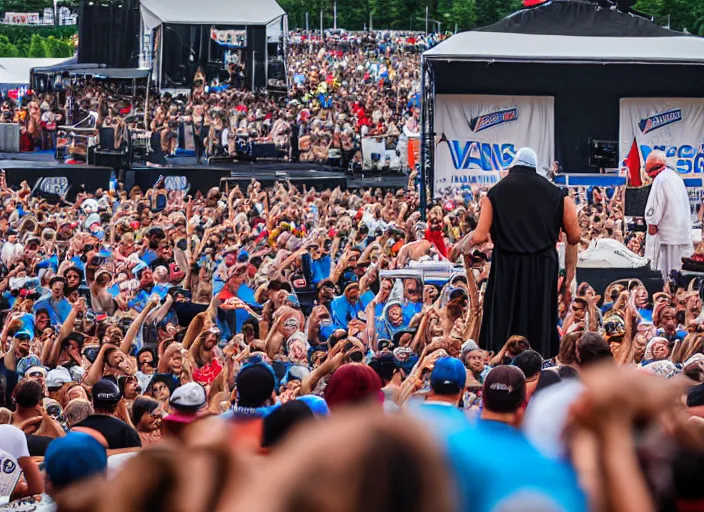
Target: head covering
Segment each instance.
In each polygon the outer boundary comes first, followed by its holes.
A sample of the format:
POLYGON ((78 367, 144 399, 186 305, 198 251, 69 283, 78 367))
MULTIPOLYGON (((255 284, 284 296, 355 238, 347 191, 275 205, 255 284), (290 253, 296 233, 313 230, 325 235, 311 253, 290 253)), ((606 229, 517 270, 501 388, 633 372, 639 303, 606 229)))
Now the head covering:
POLYGON ((526 388, 525 377, 522 371, 516 366, 498 366, 490 371, 487 375, 483 387, 483 398, 484 408, 490 411, 502 413, 509 412, 514 412, 523 404, 526 394, 526 388))
POLYGON ((460 358, 463 360, 469 352, 476 350, 480 349, 478 345, 474 340, 470 339, 469 339, 463 343, 461 347, 460 358))
POLYGON ((298 398, 298 400, 302 401, 307 404, 314 414, 316 416, 329 416, 330 412, 329 408, 325 400, 321 397, 314 395, 305 395, 298 398))
POLYGON ((274 371, 269 365, 262 363, 256 363, 245 365, 238 374, 236 380, 236 385, 238 396, 237 403, 238 407, 255 408, 262 407, 270 399, 275 388, 276 383, 274 371))
POLYGON ((669 347, 669 342, 666 338, 658 336, 654 336, 646 345, 644 356, 644 362, 651 361, 654 357, 652 352, 653 348, 656 343, 666 343, 669 347))
POLYGON ((54 487, 62 488, 81 480, 99 474, 104 473, 107 467, 107 458, 106 449, 93 437, 87 434, 79 432, 70 432, 64 437, 54 439, 49 445, 45 453, 44 462, 46 474, 54 487))
POLYGON ((344 365, 334 372, 330 378, 327 385, 324 398, 329 407, 333 409, 340 406, 357 404, 365 401, 376 400, 380 403, 383 398, 381 390, 382 384, 380 377, 369 366, 359 363, 352 363, 344 365))
POLYGON ((67 383, 72 382, 71 376, 68 370, 64 367, 58 367, 49 371, 46 378, 46 385, 49 390, 60 387, 67 383))
POLYGON ((646 158, 645 166, 645 170, 648 175, 653 178, 663 170, 666 168, 667 162, 667 156, 663 151, 659 150, 653 150, 646 158))
POLYGON ((101 379, 93 386, 92 390, 93 404, 96 409, 104 409, 116 406, 122 397, 122 394, 117 384, 111 380, 107 379, 101 379))
POLYGON ((523 147, 518 150, 512 162, 510 167, 519 166, 527 167, 537 169, 538 167, 538 159, 535 151, 527 147, 523 147))
POLYGON ((523 431, 531 443, 545 456, 551 458, 561 458, 567 456, 567 445, 564 433, 565 426, 568 420, 571 405, 580 397, 585 388, 583 384, 577 379, 567 379, 533 395, 527 407, 522 426, 523 431))
POLYGON ((463 390, 466 382, 466 370, 461 360, 451 357, 446 357, 437 360, 430 376, 430 384, 434 391, 439 394, 454 394, 463 390))
POLYGON ((170 406, 180 412, 194 414, 206 404, 207 398, 205 390, 201 385, 195 382, 190 382, 178 387, 171 395, 169 401, 170 406))
POLYGON ((16 371, 20 377, 24 377, 24 376, 28 369, 37 366, 41 366, 41 361, 38 356, 34 355, 30 355, 22 358, 18 361, 16 367, 16 371))

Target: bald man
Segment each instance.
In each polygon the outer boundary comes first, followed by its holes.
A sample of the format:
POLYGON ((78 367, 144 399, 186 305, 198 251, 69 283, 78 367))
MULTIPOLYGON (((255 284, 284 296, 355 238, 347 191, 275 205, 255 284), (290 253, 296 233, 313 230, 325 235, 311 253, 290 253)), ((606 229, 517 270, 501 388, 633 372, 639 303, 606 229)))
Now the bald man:
POLYGON ((652 186, 646 207, 645 218, 648 228, 645 253, 646 257, 650 258, 652 268, 660 271, 666 280, 671 270, 681 268, 681 258, 691 255, 693 251, 691 217, 688 194, 682 179, 675 171, 667 167, 666 156, 663 151, 655 150, 650 153, 646 160, 646 172, 653 180, 652 186))

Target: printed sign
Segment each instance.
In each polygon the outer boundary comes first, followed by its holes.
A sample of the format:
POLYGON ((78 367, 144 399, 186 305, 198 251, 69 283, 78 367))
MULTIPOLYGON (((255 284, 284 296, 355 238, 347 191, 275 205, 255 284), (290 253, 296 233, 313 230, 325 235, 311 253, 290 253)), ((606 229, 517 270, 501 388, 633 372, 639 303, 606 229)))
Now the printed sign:
POLYGON ((451 190, 476 185, 483 187, 492 186, 501 178, 501 172, 507 170, 520 147, 529 147, 537 152, 539 170, 548 170, 554 159, 554 97, 537 96, 442 95, 437 95, 435 109, 435 126, 436 138, 434 195, 439 198, 451 190))
POLYGON ((215 41, 218 45, 240 48, 245 48, 247 44, 246 30, 219 30, 213 27, 211 30, 211 39, 215 41))
POLYGON ((39 191, 49 194, 54 194, 63 197, 68 192, 70 185, 67 177, 45 177, 39 179, 35 187, 37 187, 39 191))
POLYGON ((39 17, 39 13, 23 13, 5 12, 4 21, 5 24, 20 25, 35 24, 39 24, 40 19, 39 17))
POLYGON ((642 172, 644 172, 645 161, 650 152, 656 149, 664 151, 668 158, 668 163, 682 175, 704 173, 704 99, 690 98, 622 98, 620 102, 620 142, 619 146, 620 158, 625 161, 635 138, 641 156, 642 172))
POLYGON ((186 191, 190 188, 190 184, 185 176, 166 176, 164 179, 164 188, 167 190, 182 191, 186 191))
POLYGON ((8 453, 0 449, 0 504, 4 498, 5 501, 11 494, 20 478, 22 472, 16 459, 8 453))

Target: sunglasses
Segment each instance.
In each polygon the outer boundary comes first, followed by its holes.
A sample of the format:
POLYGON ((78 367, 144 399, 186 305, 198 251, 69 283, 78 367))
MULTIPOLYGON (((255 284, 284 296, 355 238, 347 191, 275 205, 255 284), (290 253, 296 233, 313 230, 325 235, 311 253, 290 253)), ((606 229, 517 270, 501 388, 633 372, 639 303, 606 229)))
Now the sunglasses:
POLYGON ((421 293, 420 292, 420 290, 416 288, 411 288, 407 289, 407 291, 408 294, 413 294, 413 295, 421 293))
POLYGON ((30 337, 29 336, 25 334, 23 334, 15 336, 16 339, 20 341, 30 341, 30 337))
POLYGON ((44 378, 46 377, 44 373, 39 371, 35 371, 27 374, 27 377, 34 378, 44 378))

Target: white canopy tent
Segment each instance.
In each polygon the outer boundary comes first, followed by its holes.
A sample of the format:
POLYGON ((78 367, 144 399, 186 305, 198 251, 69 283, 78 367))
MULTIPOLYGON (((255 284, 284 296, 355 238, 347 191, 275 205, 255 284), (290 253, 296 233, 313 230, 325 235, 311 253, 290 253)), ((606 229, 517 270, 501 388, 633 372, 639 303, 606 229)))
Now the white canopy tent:
POLYGON ((704 38, 692 36, 660 37, 601 37, 553 35, 471 31, 456 34, 423 54, 425 58, 433 60, 499 61, 530 62, 595 62, 693 64, 704 64, 704 38))
POLYGON ((64 58, 0 58, 0 84, 18 85, 27 85, 30 81, 30 72, 32 68, 57 65, 72 60, 64 58))
POLYGON ((226 2, 221 0, 140 0, 140 10, 145 27, 150 31, 162 24, 178 24, 201 25, 208 24, 231 25, 265 25, 284 15, 284 11, 275 0, 231 0, 226 2))

